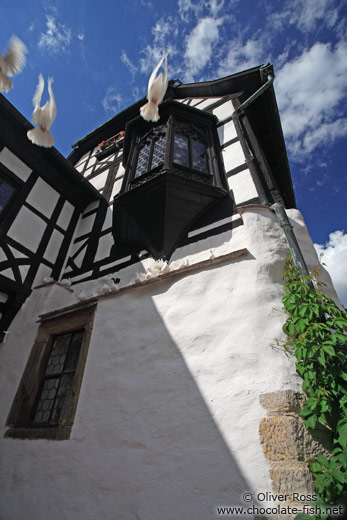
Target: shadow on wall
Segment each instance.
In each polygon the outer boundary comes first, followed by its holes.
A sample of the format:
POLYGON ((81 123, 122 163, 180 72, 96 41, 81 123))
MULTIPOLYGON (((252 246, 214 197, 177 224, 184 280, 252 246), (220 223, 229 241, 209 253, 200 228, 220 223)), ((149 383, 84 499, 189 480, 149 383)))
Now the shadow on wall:
MULTIPOLYGON (((199 284, 190 287, 181 306, 177 305, 179 282, 185 277, 100 300, 97 309, 82 387, 71 437, 69 441, 27 441, 4 439, 4 501, 7 517, 19 520, 46 520, 48 509, 50 519, 107 520, 208 520, 217 517, 218 506, 250 505, 242 501, 243 493, 252 491, 234 457, 227 446, 185 361, 182 352, 194 362, 199 371, 211 371, 211 367, 205 366, 200 352, 211 347, 202 330, 199 341, 189 341, 190 331, 186 331, 188 343, 177 346, 153 302, 153 298, 161 298, 161 309, 165 315, 172 313, 169 322, 179 329, 182 325, 180 318, 190 305, 202 304, 199 284)), ((201 320, 195 324, 193 311, 191 317, 194 339, 198 328, 202 328, 201 320)), ((225 402, 221 412, 233 414, 225 402)), ((238 428, 237 418, 234 412, 233 428, 238 428)), ((242 515, 246 520, 254 515, 242 515)))
MULTIPOLYGON (((94 333, 90 347, 85 379, 76 419, 76 428, 72 434, 91 446, 81 450, 85 466, 77 477, 80 489, 85 489, 87 481, 98 492, 87 498, 79 497, 85 507, 94 509, 95 517, 104 518, 130 519, 137 518, 147 520, 158 519, 201 520, 215 518, 217 506, 243 504, 241 495, 250 488, 215 423, 180 350, 171 337, 153 302, 152 296, 168 294, 167 287, 161 285, 151 290, 145 288, 121 296, 100 301, 94 323, 94 333)), ((192 359, 210 345, 191 345, 180 345, 192 359)), ((180 328, 180 312, 186 312, 187 305, 183 304, 181 309, 176 305, 174 320, 180 328)), ((203 359, 198 364, 204 370, 203 359)), ((237 429, 237 417, 233 426, 237 429)), ((169 311, 170 303, 168 296, 167 305, 169 311)), ((170 289, 176 282, 170 282, 170 289)))

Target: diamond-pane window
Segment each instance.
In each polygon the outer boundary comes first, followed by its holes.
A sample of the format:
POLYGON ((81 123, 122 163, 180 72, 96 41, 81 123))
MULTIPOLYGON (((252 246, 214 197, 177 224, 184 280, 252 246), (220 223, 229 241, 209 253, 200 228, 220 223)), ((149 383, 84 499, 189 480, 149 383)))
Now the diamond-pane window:
POLYGON ((152 169, 164 162, 166 144, 166 140, 165 135, 160 135, 159 138, 154 141, 152 160, 151 167, 150 169, 152 169))
POLYGON ((206 150, 205 146, 202 142, 195 139, 191 139, 192 157, 192 168, 200 171, 205 172, 207 171, 207 163, 206 150))
POLYGON ((174 135, 174 162, 179 165, 185 166, 198 171, 208 173, 207 160, 207 153, 205 144, 202 139, 195 137, 192 131, 189 130, 182 134, 177 131, 174 135))
POLYGON ((150 151, 150 147, 151 147, 150 143, 146 143, 140 150, 138 157, 137 165, 135 175, 135 177, 137 177, 148 171, 148 162, 150 151))
POLYGON ((73 380, 84 335, 84 330, 60 335, 55 337, 53 343, 42 382, 40 391, 34 411, 33 416, 32 425, 38 425, 53 426, 58 424, 61 416, 61 413, 65 398, 73 380))
POLYGON ((189 158, 188 137, 175 133, 174 138, 174 162, 181 165, 189 167, 189 158))

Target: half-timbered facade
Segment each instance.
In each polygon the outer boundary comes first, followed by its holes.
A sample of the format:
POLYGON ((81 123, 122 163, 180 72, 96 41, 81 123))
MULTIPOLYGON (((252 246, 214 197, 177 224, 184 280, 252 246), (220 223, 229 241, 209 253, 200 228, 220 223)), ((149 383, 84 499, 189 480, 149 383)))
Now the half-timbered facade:
MULTIPOLYGON (((43 150, 26 141, 26 130, 32 126, 1 96, 1 117, 4 124, 0 141, 0 255, 1 323, 4 339, 0 354, 4 371, 1 382, 2 451, 4 519, 37 520, 69 518, 204 520, 216 517, 218 506, 245 506, 243 494, 252 493, 252 507, 265 505, 260 493, 308 493, 313 491, 306 460, 319 445, 297 435, 300 386, 293 361, 281 350, 269 346, 282 337, 283 268, 288 249, 286 239, 297 248, 310 270, 320 264, 302 218, 295 206, 294 194, 274 91, 271 64, 212 81, 185 85, 170 81, 157 124, 143 121, 138 112, 146 99, 141 99, 75 143, 67 160, 54 149, 43 150), (285 230, 277 216, 280 207, 290 224, 285 230), (267 409, 273 419, 265 419, 267 409)), ((330 294, 337 298, 326 271, 321 271, 330 294)), ((249 509, 241 516, 254 519, 256 512, 249 509)))
POLYGON ((76 226, 85 207, 98 198, 99 194, 90 184, 81 179, 77 172, 55 149, 49 150, 41 150, 27 140, 26 133, 33 126, 1 95, 0 100, 1 134, 0 139, 0 179, 1 201, 0 226, 0 290, 1 294, 0 313, 1 339, 9 327, 13 319, 35 286, 41 284, 44 277, 59 280, 66 262, 66 258, 76 226))

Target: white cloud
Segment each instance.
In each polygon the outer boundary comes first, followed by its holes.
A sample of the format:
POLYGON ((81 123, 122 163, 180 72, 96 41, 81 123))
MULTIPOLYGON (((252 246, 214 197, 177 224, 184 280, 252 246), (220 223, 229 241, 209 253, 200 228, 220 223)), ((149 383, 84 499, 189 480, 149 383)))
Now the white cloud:
POLYGON ((341 301, 345 308, 347 305, 347 235, 344 234, 344 231, 338 230, 329 234, 329 241, 325 245, 313 244, 319 256, 323 252, 322 260, 331 277, 336 290, 341 301))
POLYGON ((317 43, 290 62, 286 63, 278 72, 275 87, 278 102, 281 114, 282 125, 289 149, 294 159, 302 162, 306 156, 320 145, 333 142, 340 137, 347 135, 347 128, 346 119, 340 117, 339 104, 347 93, 347 42, 340 41, 334 48, 329 44, 317 43))
POLYGON ((250 39, 243 44, 240 40, 230 40, 228 44, 228 52, 226 58, 221 61, 218 71, 218 76, 224 76, 236 73, 249 68, 260 65, 268 61, 267 56, 265 56, 264 45, 263 41, 260 39, 250 39))
POLYGON ((215 44, 219 41, 219 27, 222 23, 222 18, 217 19, 210 17, 205 17, 198 22, 186 39, 186 44, 185 57, 187 61, 186 66, 186 81, 192 81, 195 74, 196 74, 207 65, 212 57, 215 44))
POLYGON ((123 50, 121 54, 121 60, 123 64, 127 67, 131 74, 134 79, 134 77, 137 71, 137 68, 129 58, 127 55, 127 53, 123 50))
POLYGON ((175 45, 172 43, 178 35, 178 24, 171 16, 158 20, 152 29, 153 41, 153 45, 147 45, 141 52, 143 57, 139 59, 140 71, 143 73, 149 73, 162 57, 164 49, 168 51, 168 56, 169 68, 170 66, 170 60, 177 52, 175 45))
MULTIPOLYGON (((207 2, 207 6, 213 16, 217 16, 224 6, 224 0, 209 0, 209 2, 207 2)), ((230 0, 229 0, 229 4, 230 2, 230 0)))
POLYGON ((335 5, 335 0, 291 0, 284 3, 280 12, 277 12, 270 15, 269 19, 274 29, 281 30, 284 26, 293 25, 303 32, 311 31, 315 29, 319 26, 322 27, 323 25, 329 28, 334 27, 338 20, 339 12, 335 5))
POLYGON ((194 2, 191 0, 178 0, 178 11, 180 16, 183 21, 188 22, 192 14, 196 17, 199 17, 202 12, 203 8, 203 2, 197 1, 198 2, 194 2))
MULTIPOLYGON (((198 0, 195 2, 192 0, 178 0, 178 11, 180 16, 183 21, 188 22, 192 17, 199 18, 202 16, 204 10, 209 13, 214 17, 216 17, 224 7, 225 0, 198 0)), ((228 6, 239 1, 240 0, 228 0, 228 6)))
POLYGON ((71 30, 65 25, 57 23, 54 17, 50 15, 46 15, 46 32, 41 34, 38 44, 39 48, 44 51, 49 51, 55 53, 65 52, 70 44, 72 35, 71 30))
POLYGON ((102 105, 104 109, 107 116, 115 115, 120 109, 123 103, 123 97, 115 87, 111 86, 107 90, 105 96, 102 101, 102 105))

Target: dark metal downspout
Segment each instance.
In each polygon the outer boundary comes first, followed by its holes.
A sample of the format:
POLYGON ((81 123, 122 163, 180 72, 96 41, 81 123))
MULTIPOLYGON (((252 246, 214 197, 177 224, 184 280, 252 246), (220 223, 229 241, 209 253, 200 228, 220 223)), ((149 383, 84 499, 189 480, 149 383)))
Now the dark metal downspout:
POLYGON ((291 254, 294 264, 300 271, 301 275, 307 275, 309 274, 307 266, 304 259, 298 243, 287 215, 283 206, 281 203, 275 203, 270 207, 275 213, 279 222, 279 223, 283 230, 287 244, 291 254))
MULTIPOLYGON (((269 201, 264 188, 257 171, 253 166, 253 157, 248 146, 239 118, 239 115, 254 101, 273 84, 274 78, 274 74, 271 65, 267 64, 260 68, 260 73, 262 78, 267 78, 266 82, 233 112, 232 116, 241 145, 245 154, 246 161, 250 168, 256 187, 258 191, 261 204, 269 205, 269 201)), ((303 276, 309 274, 305 261, 283 205, 280 203, 275 203, 270 207, 275 213, 279 223, 283 230, 294 264, 300 271, 303 276)))
POLYGON ((240 140, 240 143, 244 153, 246 162, 249 167, 252 177, 259 195, 260 203, 269 206, 270 204, 266 191, 260 178, 257 169, 254 164, 254 159, 247 142, 239 117, 244 110, 246 108, 270 87, 274 80, 272 65, 268 64, 263 66, 259 69, 262 79, 266 77, 267 79, 265 83, 245 101, 240 106, 236 108, 232 115, 232 119, 235 125, 236 131, 240 140))

